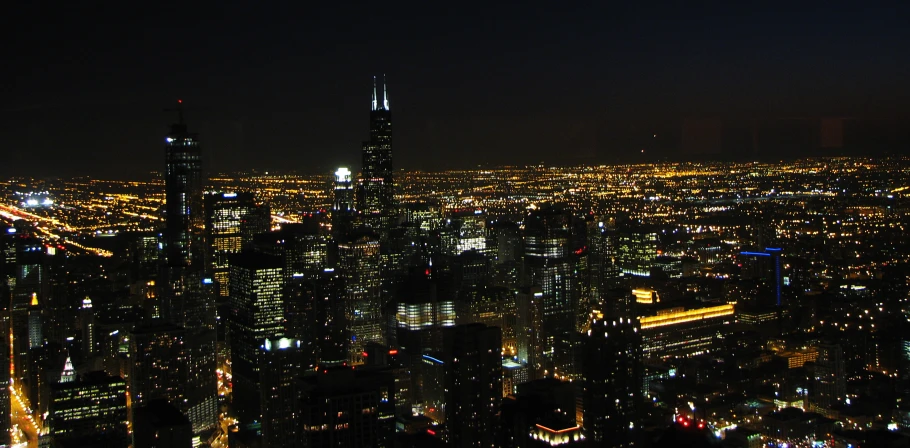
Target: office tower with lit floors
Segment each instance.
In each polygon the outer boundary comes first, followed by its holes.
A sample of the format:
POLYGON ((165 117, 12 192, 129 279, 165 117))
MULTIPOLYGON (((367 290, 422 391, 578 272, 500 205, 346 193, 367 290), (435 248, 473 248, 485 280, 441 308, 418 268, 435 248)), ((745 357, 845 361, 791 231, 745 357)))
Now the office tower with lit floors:
POLYGON ((233 401, 240 420, 245 423, 261 420, 260 397, 259 363, 260 348, 266 339, 282 338, 284 331, 284 261, 279 257, 253 252, 245 252, 232 258, 230 267, 231 307, 228 324, 233 380, 233 401))
POLYGON ((126 382, 121 378, 111 376, 99 371, 89 373, 76 378, 69 377, 68 381, 51 384, 50 389, 50 403, 47 420, 48 431, 46 437, 56 446, 87 446, 124 447, 128 446, 126 382))
POLYGON ((270 231, 270 207, 265 204, 258 204, 254 194, 249 192, 221 192, 205 194, 205 210, 206 262, 207 276, 216 284, 220 296, 227 297, 229 293, 229 260, 231 256, 251 247, 253 242, 253 235, 270 231))
POLYGON ((529 321, 531 325, 539 326, 535 356, 539 356, 542 363, 543 375, 571 378, 577 373, 574 364, 577 333, 580 328, 578 320, 579 308, 584 305, 580 302, 579 280, 572 245, 576 221, 568 210, 556 206, 532 211, 525 220, 525 235, 524 258, 528 285, 539 287, 542 294, 537 304, 540 311, 540 319, 529 321))
POLYGON ((389 105, 387 84, 383 78, 381 97, 377 90, 376 78, 374 76, 373 83, 372 105, 370 115, 370 139, 362 144, 362 166, 361 203, 358 208, 362 212, 364 221, 367 225, 383 235, 390 227, 394 206, 394 184, 392 132, 392 115, 389 105))
POLYGON ((372 342, 385 344, 382 289, 382 277, 379 235, 370 231, 356 231, 343 241, 338 243, 339 261, 338 267, 343 276, 346 306, 348 315, 346 320, 349 326, 351 337, 350 352, 352 361, 356 364, 362 363, 361 355, 367 343, 372 342))
POLYGON ((633 308, 635 299, 627 289, 605 289, 597 309, 592 312, 588 330, 583 342, 583 424, 588 442, 599 447, 624 447, 635 446, 641 430, 640 417, 640 405, 642 389, 642 373, 640 339, 638 324, 633 308))

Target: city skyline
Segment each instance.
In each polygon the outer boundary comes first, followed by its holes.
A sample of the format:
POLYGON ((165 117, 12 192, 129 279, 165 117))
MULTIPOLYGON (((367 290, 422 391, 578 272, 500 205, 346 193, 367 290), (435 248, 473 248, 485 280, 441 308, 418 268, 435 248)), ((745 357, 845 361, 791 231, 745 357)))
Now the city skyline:
POLYGON ((425 448, 809 448, 910 446, 910 113, 902 50, 910 35, 901 18, 910 7, 816 8, 803 4, 772 12, 743 5, 448 5, 361 4, 298 6, 270 3, 247 9, 231 3, 153 9, 138 17, 113 8, 61 7, 14 31, 26 39, 13 52, 23 71, 14 72, 9 102, 0 110, 0 187, 0 334, 0 438, 0 448, 297 448, 338 447, 425 448), (164 113, 170 125, 156 132, 153 158, 147 140, 164 113), (176 107, 156 109, 169 96, 176 107))

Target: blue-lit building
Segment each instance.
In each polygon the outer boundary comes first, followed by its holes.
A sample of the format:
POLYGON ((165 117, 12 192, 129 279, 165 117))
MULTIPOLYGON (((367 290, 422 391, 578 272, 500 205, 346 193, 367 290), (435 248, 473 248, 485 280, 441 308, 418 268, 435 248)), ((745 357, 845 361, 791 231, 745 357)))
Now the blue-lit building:
POLYGON ((766 305, 781 306, 782 300, 782 296, 783 276, 781 262, 781 248, 767 248, 762 251, 744 251, 740 252, 743 268, 743 277, 763 280, 769 291, 769 301, 766 305))

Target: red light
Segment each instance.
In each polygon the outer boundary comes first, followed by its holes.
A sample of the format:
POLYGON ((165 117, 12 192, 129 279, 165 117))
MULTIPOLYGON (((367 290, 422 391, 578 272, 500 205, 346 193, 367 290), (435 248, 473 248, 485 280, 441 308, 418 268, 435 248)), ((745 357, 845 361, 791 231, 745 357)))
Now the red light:
POLYGON ((178 99, 178 104, 182 104, 182 99, 178 99))
POLYGON ((699 429, 704 428, 704 423, 699 423, 698 426, 699 429))
POLYGON ((681 418, 678 418, 678 422, 681 423, 683 423, 685 421, 683 417, 679 417, 681 418))
POLYGON ((687 421, 683 422, 683 425, 686 427, 690 426, 689 425, 689 423, 690 422, 687 421))
POLYGON ((429 268, 428 267, 425 271, 425 275, 429 276, 431 272, 429 268))
POLYGON ((391 349, 393 350, 389 350, 389 355, 396 355, 398 354, 398 350, 396 349, 391 349))
POLYGON ((430 429, 427 429, 427 433, 431 435, 436 435, 436 432, 430 429))
POLYGON ((362 351, 362 356, 364 357, 368 357, 368 353, 364 351, 363 353, 362 351))

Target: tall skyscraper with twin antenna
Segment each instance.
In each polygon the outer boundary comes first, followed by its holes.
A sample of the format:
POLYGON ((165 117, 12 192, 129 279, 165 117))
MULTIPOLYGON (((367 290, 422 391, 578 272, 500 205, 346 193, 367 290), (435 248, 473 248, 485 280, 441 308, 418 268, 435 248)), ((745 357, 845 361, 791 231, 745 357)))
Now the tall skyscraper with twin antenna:
POLYGON ((370 116, 370 139, 363 143, 362 158, 362 187, 360 209, 367 224, 374 228, 381 229, 392 214, 394 207, 394 190, 393 167, 392 138, 392 116, 389 105, 387 85, 383 76, 381 97, 378 90, 375 76, 373 82, 372 104, 370 116))

